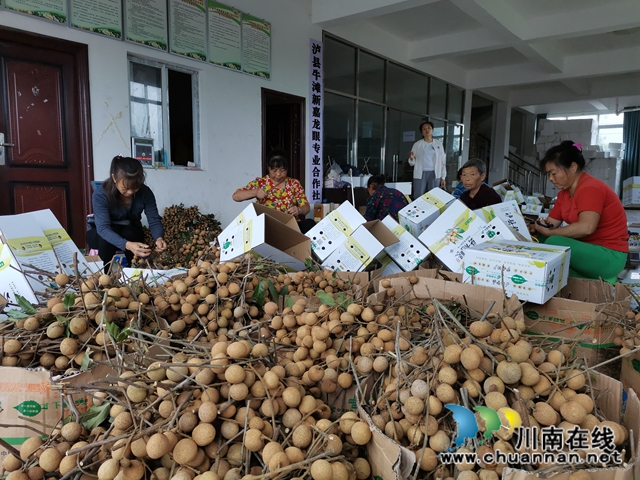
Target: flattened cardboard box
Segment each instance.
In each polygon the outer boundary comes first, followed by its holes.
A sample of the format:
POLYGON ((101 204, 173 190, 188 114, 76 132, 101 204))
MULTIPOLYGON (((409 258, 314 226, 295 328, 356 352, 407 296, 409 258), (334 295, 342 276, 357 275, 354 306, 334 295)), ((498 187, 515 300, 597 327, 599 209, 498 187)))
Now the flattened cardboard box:
POLYGON ((542 305, 529 302, 525 303, 523 308, 527 330, 532 333, 550 335, 577 341, 589 358, 597 354, 592 350, 614 347, 616 319, 622 319, 630 307, 631 295, 624 284, 617 284, 615 287, 604 281, 569 278, 565 287, 555 296, 542 305))

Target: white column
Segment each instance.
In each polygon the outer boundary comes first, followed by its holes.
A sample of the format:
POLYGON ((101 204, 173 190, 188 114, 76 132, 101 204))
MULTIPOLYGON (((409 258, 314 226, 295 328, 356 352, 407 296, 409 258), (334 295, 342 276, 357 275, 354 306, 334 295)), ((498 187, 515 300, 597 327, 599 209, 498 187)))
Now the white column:
POLYGON ((465 89, 465 98, 463 118, 463 129, 462 148, 461 155, 458 167, 459 169, 469 159, 470 141, 470 129, 472 112, 473 90, 469 89, 465 89))
POLYGON ((491 154, 489 182, 492 183, 507 178, 507 161, 503 158, 508 155, 509 147, 509 141, 511 109, 510 105, 506 102, 495 102, 493 112, 493 126, 492 133, 491 154))

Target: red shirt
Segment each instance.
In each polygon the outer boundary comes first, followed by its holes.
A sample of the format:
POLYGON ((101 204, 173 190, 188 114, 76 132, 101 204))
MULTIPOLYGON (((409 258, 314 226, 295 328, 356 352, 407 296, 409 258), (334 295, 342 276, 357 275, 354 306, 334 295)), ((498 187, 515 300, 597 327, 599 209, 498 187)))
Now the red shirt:
POLYGON ((626 214, 618 197, 610 187, 600 180, 584 172, 580 176, 579 182, 573 197, 571 197, 568 190, 562 190, 558 193, 555 205, 549 216, 554 219, 563 221, 569 224, 577 222, 579 213, 586 211, 592 211, 600 214, 600 220, 595 232, 578 240, 588 243, 595 244, 614 250, 622 252, 628 252, 628 234, 626 214))

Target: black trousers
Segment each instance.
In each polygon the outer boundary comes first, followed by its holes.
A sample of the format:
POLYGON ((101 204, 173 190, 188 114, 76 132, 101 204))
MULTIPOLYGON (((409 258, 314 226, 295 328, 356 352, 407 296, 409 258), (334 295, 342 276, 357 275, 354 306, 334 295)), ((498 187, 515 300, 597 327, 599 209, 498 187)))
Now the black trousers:
MULTIPOLYGON (((111 261, 119 248, 107 241, 98 234, 97 230, 94 226, 86 232, 86 241, 90 248, 98 250, 98 255, 105 265, 105 272, 108 273, 107 263, 111 261)), ((144 232, 141 225, 112 225, 111 229, 122 237, 129 241, 138 242, 144 242, 144 232)), ((130 266, 134 256, 133 252, 125 249, 124 254, 130 266)))

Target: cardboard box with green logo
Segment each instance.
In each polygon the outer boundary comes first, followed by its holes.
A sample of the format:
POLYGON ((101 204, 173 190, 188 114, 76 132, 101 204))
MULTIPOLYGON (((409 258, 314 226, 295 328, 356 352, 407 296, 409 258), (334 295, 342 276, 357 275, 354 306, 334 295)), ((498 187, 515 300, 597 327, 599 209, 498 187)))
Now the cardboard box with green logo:
POLYGON ((555 295, 566 285, 569 272, 570 251, 569 247, 565 247, 527 242, 503 241, 499 241, 472 246, 468 249, 464 258, 463 282, 504 289, 507 294, 516 294, 522 300, 542 304, 555 295))
POLYGON ((577 342, 577 346, 592 365, 599 360, 599 350, 614 347, 615 327, 629 309, 631 299, 629 291, 624 284, 612 285, 606 282, 573 278, 569 278, 565 287, 555 296, 542 305, 530 302, 526 303, 523 307, 527 329, 530 333, 542 334, 577 342))

